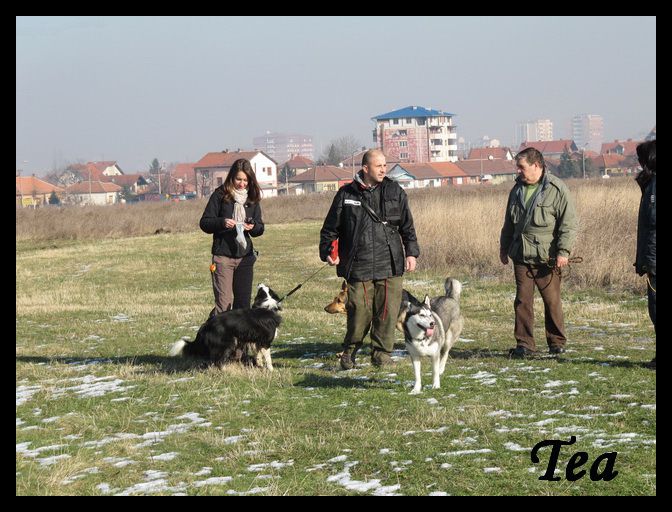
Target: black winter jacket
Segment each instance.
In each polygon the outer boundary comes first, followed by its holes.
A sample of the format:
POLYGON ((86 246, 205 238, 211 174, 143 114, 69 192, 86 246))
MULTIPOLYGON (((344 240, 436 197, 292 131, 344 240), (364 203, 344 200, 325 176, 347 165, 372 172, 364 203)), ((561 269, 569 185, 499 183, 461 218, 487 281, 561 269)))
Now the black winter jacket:
POLYGON ((245 231, 245 237, 247 241, 247 247, 243 250, 235 240, 237 233, 235 228, 228 229, 224 227, 226 218, 233 218, 234 205, 232 201, 224 201, 223 189, 219 186, 211 195, 200 221, 200 227, 205 233, 213 234, 212 255, 240 258, 252 253, 253 247, 250 237, 258 237, 264 233, 264 224, 262 218, 262 212, 259 203, 248 203, 244 204, 246 218, 252 218, 255 226, 249 231, 245 231))
POLYGON ((651 179, 646 184, 642 184, 642 197, 640 203, 638 218, 637 241, 637 249, 635 266, 637 274, 641 276, 647 273, 656 274, 656 174, 653 173, 651 179))
POLYGON ((321 231, 319 251, 321 260, 326 261, 333 241, 339 238, 339 254, 340 262, 337 268, 337 275, 353 281, 365 281, 383 279, 404 274, 406 256, 418 257, 420 252, 406 193, 397 183, 386 177, 381 184, 371 189, 356 181, 341 187, 335 196, 321 231), (387 221, 387 225, 376 222, 361 204, 365 201, 383 221, 387 221))

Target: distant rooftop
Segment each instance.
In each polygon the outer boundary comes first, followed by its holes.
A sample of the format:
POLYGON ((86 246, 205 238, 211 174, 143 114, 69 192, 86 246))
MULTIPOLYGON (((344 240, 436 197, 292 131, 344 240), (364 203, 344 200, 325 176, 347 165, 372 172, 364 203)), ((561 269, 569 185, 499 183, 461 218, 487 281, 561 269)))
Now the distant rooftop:
POLYGON ((376 116, 371 118, 373 120, 382 120, 400 118, 422 118, 444 116, 454 116, 455 114, 440 110, 429 109, 419 106, 409 106, 401 109, 376 116))

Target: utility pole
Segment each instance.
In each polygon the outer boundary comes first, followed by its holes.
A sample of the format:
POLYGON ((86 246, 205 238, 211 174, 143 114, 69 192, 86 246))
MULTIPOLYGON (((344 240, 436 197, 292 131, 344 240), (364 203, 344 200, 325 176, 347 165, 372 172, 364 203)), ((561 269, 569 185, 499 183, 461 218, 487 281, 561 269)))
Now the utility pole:
POLYGON ((21 175, 22 173, 22 169, 16 169, 16 174, 19 179, 19 183, 20 201, 20 207, 23 208, 23 202, 22 183, 21 175))

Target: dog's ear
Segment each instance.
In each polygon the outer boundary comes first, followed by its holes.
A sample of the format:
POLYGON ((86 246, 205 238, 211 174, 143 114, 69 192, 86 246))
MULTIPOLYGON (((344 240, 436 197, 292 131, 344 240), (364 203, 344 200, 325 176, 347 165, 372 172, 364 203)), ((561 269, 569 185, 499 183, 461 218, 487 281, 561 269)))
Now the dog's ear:
POLYGON ((341 286, 342 291, 346 291, 347 289, 347 282, 345 279, 342 283, 342 288, 341 286))
POLYGON ((423 303, 425 305, 428 307, 432 306, 431 305, 431 300, 429 296, 430 295, 425 295, 425 297, 423 303))

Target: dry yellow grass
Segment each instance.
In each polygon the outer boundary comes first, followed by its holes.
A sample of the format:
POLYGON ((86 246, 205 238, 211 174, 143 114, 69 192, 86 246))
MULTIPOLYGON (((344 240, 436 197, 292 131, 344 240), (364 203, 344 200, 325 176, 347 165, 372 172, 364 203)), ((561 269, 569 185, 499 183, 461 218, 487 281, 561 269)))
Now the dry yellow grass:
MULTIPOLYGON (((512 270, 498 262, 498 244, 506 200, 511 183, 497 186, 469 186, 457 188, 410 190, 409 196, 422 253, 419 269, 435 269, 447 274, 510 279, 512 270)), ((576 286, 635 290, 644 289, 641 280, 635 275, 632 265, 635 256, 636 220, 640 192, 632 179, 568 181, 576 202, 579 219, 579 232, 574 254, 583 257, 583 263, 574 265, 568 282, 576 286)), ((16 240, 29 246, 39 245, 47 247, 54 240, 105 239, 150 235, 160 228, 174 233, 198 231, 198 224, 206 199, 175 203, 146 203, 100 207, 45 208, 36 210, 18 210, 16 217, 16 240)), ((285 223, 324 219, 334 194, 328 193, 267 199, 262 203, 265 222, 274 229, 285 223)))

